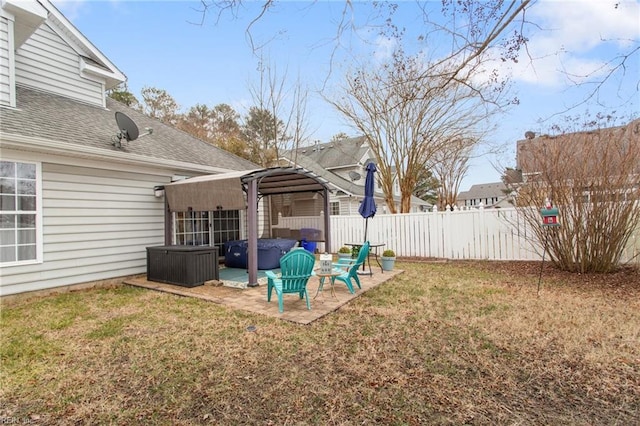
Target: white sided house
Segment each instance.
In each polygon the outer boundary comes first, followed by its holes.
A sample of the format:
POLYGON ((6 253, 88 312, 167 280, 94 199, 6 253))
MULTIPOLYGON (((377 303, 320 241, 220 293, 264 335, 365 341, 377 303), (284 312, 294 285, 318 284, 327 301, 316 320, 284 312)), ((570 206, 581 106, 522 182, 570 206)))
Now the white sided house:
POLYGON ((255 169, 256 165, 148 117, 105 96, 105 90, 113 88, 126 79, 125 75, 88 40, 47 0, 0 0, 0 295, 4 296, 116 279, 146 272, 146 247, 170 243, 207 245, 244 237, 244 211, 221 209, 214 212, 175 213, 172 233, 165 226, 165 199, 161 186, 186 177, 255 169), (119 130, 114 117, 116 112, 124 113, 138 125, 142 137, 132 141, 122 140, 120 148, 113 142, 119 130))
MULTIPOLYGON (((364 197, 364 189, 367 163, 376 161, 365 136, 360 136, 323 143, 316 142, 312 145, 299 148, 285 152, 280 160, 287 165, 300 167, 312 172, 327 181, 332 190, 330 198, 330 215, 357 215, 360 204, 364 197)), ((272 200, 272 214, 275 218, 279 213, 283 217, 306 216, 314 215, 323 207, 321 198, 311 199, 305 199, 301 194, 298 199, 288 196, 272 200)), ((374 197, 377 205, 377 213, 382 214, 387 212, 384 194, 376 178, 374 197)), ((430 210, 432 206, 428 203, 416 197, 412 197, 411 212, 417 212, 430 210)), ((398 206, 400 202, 399 186, 394 184, 394 198, 398 206)))

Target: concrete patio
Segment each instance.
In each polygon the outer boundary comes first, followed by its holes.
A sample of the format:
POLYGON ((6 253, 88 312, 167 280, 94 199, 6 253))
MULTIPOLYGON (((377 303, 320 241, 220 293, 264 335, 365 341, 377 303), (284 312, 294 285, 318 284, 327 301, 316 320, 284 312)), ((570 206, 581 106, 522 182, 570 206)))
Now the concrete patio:
POLYGON ((265 315, 301 324, 309 324, 336 310, 357 297, 400 274, 402 270, 384 271, 374 271, 373 275, 360 275, 362 289, 356 288, 355 294, 350 294, 345 284, 336 280, 333 295, 329 281, 325 280, 324 291, 317 294, 319 283, 318 277, 312 277, 309 281, 307 288, 310 299, 311 310, 307 310, 305 300, 290 294, 284 296, 284 313, 279 313, 277 295, 273 293, 271 302, 267 302, 267 285, 244 288, 235 288, 221 285, 216 281, 192 288, 156 282, 148 281, 145 275, 126 280, 124 284, 170 293, 181 296, 198 298, 223 305, 233 309, 237 309, 265 315))

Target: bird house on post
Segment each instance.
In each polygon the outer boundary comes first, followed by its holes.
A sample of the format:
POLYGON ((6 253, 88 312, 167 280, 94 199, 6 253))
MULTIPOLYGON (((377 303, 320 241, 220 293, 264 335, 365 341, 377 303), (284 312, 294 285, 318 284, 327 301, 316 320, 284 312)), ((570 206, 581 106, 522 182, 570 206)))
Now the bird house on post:
POLYGON ((558 219, 559 212, 557 208, 553 207, 551 203, 547 200, 546 206, 540 210, 541 215, 543 220, 542 223, 543 226, 560 226, 558 219))

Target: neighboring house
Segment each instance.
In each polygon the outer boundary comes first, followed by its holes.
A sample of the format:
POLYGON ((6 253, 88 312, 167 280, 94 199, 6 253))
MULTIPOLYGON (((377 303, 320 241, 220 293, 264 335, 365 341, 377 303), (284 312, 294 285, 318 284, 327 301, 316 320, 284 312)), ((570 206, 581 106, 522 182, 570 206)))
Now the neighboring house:
POLYGON ((2 296, 112 279, 146 272, 146 247, 165 244, 166 238, 177 244, 193 243, 207 245, 244 237, 244 210, 175 213, 172 235, 165 236, 165 202, 161 185, 187 177, 241 170, 256 169, 256 165, 137 112, 105 96, 105 91, 125 81, 125 75, 88 40, 47 0, 1 0, 0 23, 0 290, 2 296), (123 140, 121 149, 113 143, 118 130, 114 117, 115 112, 122 112, 135 121, 143 134, 146 127, 154 131, 134 141, 123 140))
POLYGON ((485 208, 492 208, 513 207, 513 204, 510 202, 511 198, 508 193, 508 189, 503 182, 497 182, 493 183, 488 183, 472 185, 470 189, 467 191, 460 192, 457 197, 457 207, 466 207, 477 208, 481 205, 485 208))
POLYGON ((542 202, 547 195, 544 180, 557 175, 577 188, 582 188, 582 196, 586 200, 595 195, 608 197, 607 193, 613 190, 628 194, 637 193, 640 183, 640 119, 635 119, 625 125, 570 133, 565 133, 555 136, 543 135, 537 136, 532 132, 526 132, 526 139, 517 141, 516 162, 516 169, 508 170, 505 176, 505 180, 521 191, 528 185, 535 191, 543 191, 538 195, 542 202), (544 179, 539 178, 544 175, 544 179))
MULTIPOLYGON (((375 160, 365 137, 354 137, 326 143, 316 143, 312 145, 285 152, 281 160, 289 164, 306 169, 325 179, 333 190, 330 201, 330 215, 349 215, 358 214, 360 204, 364 196, 364 187, 367 163, 375 160)), ((321 207, 321 200, 285 199, 283 203, 279 203, 274 200, 272 206, 273 211, 281 212, 285 216, 293 216, 316 215, 321 207)), ((378 213, 386 213, 387 209, 383 192, 376 180, 375 197, 378 213)), ((416 197, 412 197, 412 212, 428 210, 432 205, 416 197)), ((399 191, 394 194, 398 206, 400 202, 399 191)))
MULTIPOLYGON (((535 177, 542 169, 541 163, 546 162, 549 155, 559 153, 563 155, 563 168, 590 166, 600 162, 602 155, 607 148, 609 144, 616 144, 614 152, 623 152, 627 150, 635 153, 640 152, 640 117, 625 125, 588 131, 561 134, 556 136, 543 135, 537 136, 531 132, 527 132, 528 138, 517 141, 516 156, 517 169, 521 174, 524 181, 535 177)), ((640 164, 634 164, 635 172, 640 174, 640 164)), ((612 164, 612 170, 616 170, 616 164, 612 164)), ((599 170, 596 166, 592 170, 599 170)))

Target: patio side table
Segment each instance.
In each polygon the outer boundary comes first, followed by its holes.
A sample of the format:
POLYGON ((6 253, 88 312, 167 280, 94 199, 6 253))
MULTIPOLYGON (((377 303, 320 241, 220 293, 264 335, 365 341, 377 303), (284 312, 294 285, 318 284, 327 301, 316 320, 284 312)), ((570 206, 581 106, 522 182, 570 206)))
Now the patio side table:
POLYGON ((329 273, 321 273, 319 269, 314 271, 319 280, 319 285, 314 299, 317 298, 320 293, 323 293, 323 289, 325 280, 325 278, 330 278, 331 296, 337 298, 335 291, 335 278, 343 273, 343 271, 334 269, 329 273))
MULTIPOLYGON (((379 247, 384 247, 386 243, 370 243, 369 246, 370 247, 367 259, 363 262, 362 271, 361 275, 373 275, 370 260, 370 256, 373 254, 376 262, 380 268, 382 274, 384 271, 381 264, 379 260, 378 251, 377 251, 379 247), (368 266, 369 271, 367 273, 365 266, 368 266)), ((357 247, 362 247, 363 243, 345 243, 346 246, 357 247)))

